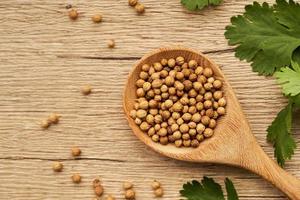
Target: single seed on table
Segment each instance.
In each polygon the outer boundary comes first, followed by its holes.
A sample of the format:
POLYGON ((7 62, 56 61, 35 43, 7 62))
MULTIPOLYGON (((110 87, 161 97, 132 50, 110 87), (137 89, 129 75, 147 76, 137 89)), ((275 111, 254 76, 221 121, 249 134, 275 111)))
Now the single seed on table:
POLYGON ((78 17, 78 13, 76 9, 72 9, 67 13, 69 14, 69 18, 73 20, 76 20, 78 17))
POLYGON ((40 125, 43 129, 47 129, 50 125, 49 121, 47 120, 42 120, 40 125))
POLYGON ((109 41, 108 39, 107 46, 110 48, 114 48, 115 46, 115 40, 114 39, 110 39, 109 41))
POLYGON ((135 6, 135 9, 138 14, 143 14, 145 11, 145 6, 143 4, 139 3, 138 2, 135 6))
POLYGON ((89 95, 92 91, 92 87, 90 85, 86 85, 81 88, 81 93, 84 95, 89 95))
POLYGON ((80 174, 73 174, 71 178, 72 178, 73 183, 80 183, 81 182, 81 178, 80 174))
POLYGON ((138 0, 128 0, 128 5, 134 7, 138 2, 138 0))
POLYGON ((162 197, 164 193, 162 188, 160 187, 154 190, 154 195, 157 197, 162 197))
POLYGON ((104 192, 103 187, 102 185, 99 185, 94 188, 95 195, 99 197, 102 196, 103 192, 104 192))
POLYGON ((115 200, 115 197, 112 195, 108 195, 106 198, 106 200, 115 200))
POLYGON ((72 147, 71 152, 74 157, 80 156, 81 155, 81 151, 79 147, 72 147))
POLYGON ((129 189, 127 190, 126 190, 124 195, 125 197, 125 199, 130 200, 134 200, 135 198, 135 194, 134 190, 130 189, 129 189))
POLYGON ((60 116, 58 114, 54 113, 53 113, 49 115, 48 119, 49 123, 57 124, 59 121, 60 116))
POLYGON ((92 21, 95 23, 100 23, 102 20, 102 15, 100 14, 96 14, 92 17, 92 21))
POLYGON ((63 164, 60 162, 54 162, 52 167, 53 169, 53 171, 57 172, 61 172, 63 168, 63 164))
POLYGON ((127 181, 123 182, 123 189, 126 190, 133 188, 133 183, 129 182, 130 181, 127 181))
POLYGON ((72 5, 70 4, 68 4, 64 7, 67 9, 68 9, 72 8, 72 5))

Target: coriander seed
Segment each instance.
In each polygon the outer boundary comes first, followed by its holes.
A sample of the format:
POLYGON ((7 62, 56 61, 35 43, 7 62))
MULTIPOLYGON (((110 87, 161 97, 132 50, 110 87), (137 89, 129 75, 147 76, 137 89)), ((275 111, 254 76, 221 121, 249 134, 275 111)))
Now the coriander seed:
POLYGON ((73 183, 77 183, 77 184, 81 182, 81 178, 80 174, 73 174, 71 178, 72 178, 73 183))
POLYGON ((54 165, 52 167, 54 172, 61 172, 63 168, 63 164, 60 162, 56 162, 52 164, 54 165))
POLYGON ((130 200, 134 200, 135 198, 135 194, 134 190, 130 189, 129 189, 127 190, 126 190, 124 195, 125 197, 125 199, 130 200))
POLYGON ((53 113, 49 115, 48 120, 49 123, 57 124, 59 121, 60 116, 58 114, 54 113, 53 113))
POLYGON ((95 23, 100 23, 102 20, 102 15, 100 14, 96 14, 92 17, 92 21, 95 23))
POLYGON ((128 5, 134 7, 138 2, 138 0, 128 0, 128 5))
POLYGON ((138 14, 143 14, 145 11, 145 6, 143 4, 139 3, 138 2, 135 6, 135 9, 138 14))
POLYGON ((157 197, 162 197, 164 193, 163 194, 163 189, 160 187, 154 190, 154 195, 157 197))
POLYGON ((106 198, 106 200, 115 200, 115 197, 111 195, 108 195, 106 198))
POLYGON ((67 13, 69 14, 69 18, 73 20, 76 20, 78 17, 78 13, 76 9, 72 9, 67 13))
POLYGON ((81 88, 81 93, 84 95, 89 95, 92 91, 92 87, 90 85, 86 85, 81 88))
POLYGON ((78 147, 72 147, 71 152, 74 157, 77 157, 81 155, 81 149, 78 147))
POLYGON ((126 190, 133 188, 133 184, 131 182, 125 181, 123 184, 123 189, 126 190))
POLYGON ((108 39, 107 46, 110 48, 114 48, 115 46, 115 40, 111 39, 109 41, 108 39))
POLYGON ((50 125, 49 121, 47 120, 42 120, 40 125, 43 129, 47 129, 50 125))

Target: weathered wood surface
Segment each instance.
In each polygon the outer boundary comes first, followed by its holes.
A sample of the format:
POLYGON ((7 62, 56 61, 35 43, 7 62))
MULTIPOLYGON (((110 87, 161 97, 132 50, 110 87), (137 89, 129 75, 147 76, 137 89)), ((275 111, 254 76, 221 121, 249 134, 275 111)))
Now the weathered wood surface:
MULTIPOLYGON (((155 178, 163 183, 166 193, 163 199, 179 199, 178 191, 184 182, 193 179, 200 179, 204 174, 214 178, 221 183, 226 176, 233 180, 242 199, 269 200, 286 199, 283 195, 259 177, 244 170, 221 165, 185 163, 162 157, 147 148, 133 136, 124 117, 121 105, 122 101, 122 92, 128 72, 137 59, 150 50, 155 48, 177 44, 203 51, 221 66, 233 87, 250 122, 253 132, 268 155, 273 156, 273 147, 266 142, 266 128, 286 102, 273 78, 260 77, 253 73, 248 63, 241 62, 235 58, 232 48, 228 46, 223 34, 231 16, 242 12, 244 6, 252 1, 226 1, 223 5, 196 13, 189 12, 182 8, 178 0, 144 0, 146 11, 145 16, 137 16, 132 8, 128 7, 126 0, 77 0, 72 1, 60 0, 45 1, 41 0, 1 0, 0 5, 0 144, 0 199, 92 199, 91 181, 98 175, 102 177, 106 194, 111 193, 122 200, 121 182, 125 180, 131 180, 136 184, 137 199, 147 200, 154 199, 149 184, 155 178), (41 130, 38 123, 53 111, 62 114, 61 122, 45 131, 41 130), (73 23, 67 18, 65 6, 69 3, 75 5, 81 13, 79 20, 73 23), (63 160, 65 168, 61 174, 54 174, 51 169, 53 160, 63 160), (83 154, 80 160, 71 159, 70 149, 75 144, 82 148, 83 154), (81 95, 80 86, 91 83, 95 92, 87 97, 81 95), (104 14, 104 23, 94 25, 89 18, 98 11, 104 14), (70 175, 78 171, 84 177, 81 185, 75 185, 71 182, 70 175), (106 48, 106 41, 111 38, 116 40, 116 49, 106 48)), ((287 162, 285 169, 300 179, 300 151, 298 147, 292 160, 287 162)), ((298 145, 300 140, 300 125, 294 124, 294 132, 298 145)))

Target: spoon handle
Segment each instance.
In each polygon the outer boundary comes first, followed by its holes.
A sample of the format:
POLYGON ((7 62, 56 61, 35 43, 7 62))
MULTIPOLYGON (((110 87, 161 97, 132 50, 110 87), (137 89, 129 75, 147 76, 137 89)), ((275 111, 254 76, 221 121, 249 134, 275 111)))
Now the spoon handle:
POLYGON ((267 155, 258 144, 253 144, 251 149, 248 149, 247 153, 242 156, 243 158, 240 164, 242 167, 247 169, 261 176, 265 179, 270 182, 288 196, 289 199, 294 200, 300 200, 300 180, 290 174, 284 170, 273 160, 267 156, 267 155))

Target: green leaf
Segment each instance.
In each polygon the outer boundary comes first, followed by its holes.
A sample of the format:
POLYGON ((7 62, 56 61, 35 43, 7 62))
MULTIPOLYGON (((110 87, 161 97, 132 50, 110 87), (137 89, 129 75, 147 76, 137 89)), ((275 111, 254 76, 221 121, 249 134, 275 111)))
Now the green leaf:
POLYGON ((185 6, 188 10, 193 10, 191 11, 199 9, 200 10, 209 5, 217 5, 221 4, 223 0, 181 0, 181 4, 185 6))
POLYGON ((273 7, 270 6, 266 3, 260 4, 256 2, 245 7, 245 14, 233 17, 232 17, 231 22, 232 24, 226 27, 225 37, 229 40, 229 45, 237 45, 235 56, 243 60, 253 63, 251 65, 254 71, 258 72, 259 74, 270 75, 282 67, 290 65, 293 52, 300 46, 300 29, 299 22, 295 20, 289 21, 289 18, 298 19, 298 6, 300 5, 293 2, 287 3, 283 0, 277 0, 278 5, 273 7), (290 14, 283 10, 286 9, 293 11, 290 14), (288 13, 290 16, 286 17, 288 13))
POLYGON ((290 102, 292 102, 295 106, 296 108, 300 108, 300 94, 298 95, 293 97, 289 97, 290 102))
POLYGON ((274 74, 277 79, 277 82, 282 85, 283 93, 287 96, 295 96, 299 94, 300 94, 300 65, 297 63, 292 61, 291 68, 289 67, 282 68, 279 72, 277 72, 274 74))
POLYGON ((275 155, 277 159, 277 161, 282 167, 285 163, 286 158, 287 159, 291 159, 291 157, 294 153, 294 149, 296 148, 296 143, 294 139, 291 134, 292 114, 292 107, 293 103, 291 101, 284 109, 280 111, 274 121, 273 121, 271 126, 270 127, 269 125, 267 138, 269 142, 273 143, 273 145, 275 149, 275 155))
MULTIPOLYGON (((211 178, 205 177, 204 176, 200 184, 198 181, 194 180, 183 185, 183 190, 180 191, 181 195, 187 199, 188 200, 225 200, 223 192, 221 186, 217 183, 211 178)), ((227 199, 230 200, 238 200, 238 196, 234 186, 231 180, 227 178, 226 178, 225 182, 227 194, 227 199)))
POLYGON ((225 183, 227 194, 227 199, 230 200, 236 200, 240 199, 238 197, 238 195, 232 182, 230 179, 226 178, 225 183))
POLYGON ((300 14, 299 16, 300 10, 300 6, 299 4, 294 2, 295 1, 289 1, 289 4, 287 1, 283 0, 277 0, 276 3, 278 3, 274 5, 276 12, 275 14, 278 20, 278 22, 287 27, 291 29, 298 30, 299 32, 300 20, 300 14))
POLYGON ((217 183, 211 178, 205 177, 203 177, 203 179, 200 184, 198 181, 194 180, 191 183, 189 182, 183 185, 183 190, 180 191, 181 195, 187 199, 188 200, 225 200, 221 186, 217 183))

